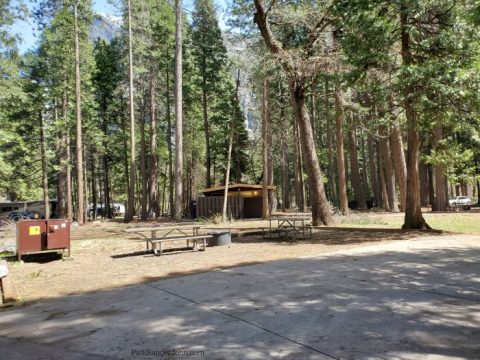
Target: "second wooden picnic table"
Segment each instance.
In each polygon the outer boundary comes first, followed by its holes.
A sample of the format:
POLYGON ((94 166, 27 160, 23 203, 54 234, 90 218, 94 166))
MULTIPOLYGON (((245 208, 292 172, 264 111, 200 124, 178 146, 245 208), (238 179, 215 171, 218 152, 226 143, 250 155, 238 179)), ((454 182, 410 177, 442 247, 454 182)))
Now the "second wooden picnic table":
POLYGON ((311 221, 311 217, 307 216, 301 216, 279 217, 275 216, 269 218, 269 237, 271 238, 273 232, 279 232, 285 231, 288 238, 288 232, 293 232, 296 234, 302 234, 303 239, 307 238, 306 237, 306 230, 308 230, 311 238, 311 228, 307 229, 306 224, 307 221, 311 221), (271 225, 274 223, 277 222, 277 227, 271 225))
POLYGON ((204 245, 202 250, 205 250, 206 244, 206 239, 211 237, 211 235, 200 235, 199 231, 203 226, 195 224, 193 225, 176 225, 166 226, 144 227, 129 228, 125 230, 125 232, 132 233, 136 233, 151 232, 151 237, 145 239, 147 250, 150 250, 150 244, 152 250, 156 255, 160 255, 162 252, 161 243, 167 241, 186 240, 188 248, 192 240, 194 248, 197 244, 197 240, 203 240, 204 245), (173 233, 182 234, 179 236, 168 236, 173 233), (160 249, 157 250, 156 245, 159 244, 160 249))

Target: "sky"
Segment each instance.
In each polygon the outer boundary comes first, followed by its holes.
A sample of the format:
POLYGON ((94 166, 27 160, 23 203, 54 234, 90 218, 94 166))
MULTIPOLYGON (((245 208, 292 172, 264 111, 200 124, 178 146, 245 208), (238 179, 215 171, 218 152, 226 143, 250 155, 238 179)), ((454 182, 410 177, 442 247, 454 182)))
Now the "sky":
MULTIPOLYGON (((22 40, 19 45, 20 52, 24 53, 24 52, 35 49, 38 35, 36 29, 36 25, 33 20, 30 18, 25 21, 17 21, 11 28, 12 32, 19 35, 22 40)), ((109 0, 92 0, 93 10, 97 13, 101 13, 111 15, 120 15, 114 6, 110 5, 109 0)), ((36 0, 23 0, 31 12, 36 7, 36 0)), ((225 9, 227 0, 215 0, 215 1, 221 13, 225 9)), ((193 8, 193 0, 183 0, 184 8, 189 9, 193 8)), ((225 28, 225 23, 221 20, 222 16, 220 14, 220 27, 225 28)), ((19 0, 13 0, 14 3, 19 0)))
MULTIPOLYGON (((31 17, 23 21, 19 21, 14 24, 11 28, 12 32, 19 35, 22 39, 20 45, 19 43, 19 48, 22 53, 35 48, 36 43, 38 35, 38 33, 36 30, 36 25, 31 17)), ((106 0, 92 0, 94 12, 115 15, 116 12, 114 7, 106 0)), ((23 1, 31 12, 35 8, 36 4, 36 0, 23 0, 23 1)), ((17 0, 13 0, 14 4, 17 0)))

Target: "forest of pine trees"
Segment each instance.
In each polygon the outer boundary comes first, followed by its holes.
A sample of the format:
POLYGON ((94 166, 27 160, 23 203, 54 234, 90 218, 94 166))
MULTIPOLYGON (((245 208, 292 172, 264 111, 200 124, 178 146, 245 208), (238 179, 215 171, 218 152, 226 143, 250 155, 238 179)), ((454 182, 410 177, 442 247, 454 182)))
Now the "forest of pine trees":
POLYGON ((105 217, 113 218, 113 203, 126 204, 125 221, 165 216, 179 219, 188 214, 191 202, 204 188, 231 183, 276 185, 275 197, 265 209, 311 211, 314 225, 332 225, 334 211, 347 216, 349 211, 376 208, 389 212, 405 211, 404 228, 428 228, 420 208, 431 206, 433 211, 447 211, 449 198, 462 194, 478 199, 480 190, 480 7, 477 1, 411 0, 335 0, 323 2, 299 1, 236 0, 230 2, 228 19, 219 22, 220 13, 214 0, 196 0, 187 6, 180 0, 117 1, 115 5, 122 18, 120 29, 111 40, 91 36, 93 23, 99 15, 93 12, 91 0, 39 0, 31 12, 18 1, 0 0, 0 197, 8 200, 57 199, 57 216, 84 223, 97 215, 87 209, 103 206, 105 217), (22 54, 19 49, 19 40, 9 27, 24 17, 32 18, 39 32, 37 48, 22 54))

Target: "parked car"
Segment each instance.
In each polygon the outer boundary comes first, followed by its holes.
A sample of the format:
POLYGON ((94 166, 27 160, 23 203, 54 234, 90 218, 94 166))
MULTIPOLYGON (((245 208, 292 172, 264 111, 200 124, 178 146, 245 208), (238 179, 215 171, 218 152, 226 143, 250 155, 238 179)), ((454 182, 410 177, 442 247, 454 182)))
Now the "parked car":
POLYGON ((114 207, 115 213, 114 211, 115 216, 124 216, 125 214, 125 206, 123 204, 117 203, 113 203, 114 207))
MULTIPOLYGON (((125 207, 123 204, 117 203, 113 203, 115 204, 111 204, 111 213, 113 217, 119 216, 123 216, 125 213, 125 207)), ((105 204, 97 204, 96 207, 96 214, 97 218, 98 216, 105 217, 106 215, 106 208, 105 204)), ((93 216, 94 209, 92 204, 91 203, 88 207, 88 211, 90 216, 93 216)))
POLYGON ((465 196, 457 196, 456 198, 452 199, 449 200, 449 205, 452 206, 470 206, 472 203, 471 199, 469 197, 465 196))
POLYGON ((21 220, 30 219, 30 220, 35 219, 39 217, 38 214, 30 211, 14 211, 10 212, 8 217, 10 220, 17 221, 21 220))

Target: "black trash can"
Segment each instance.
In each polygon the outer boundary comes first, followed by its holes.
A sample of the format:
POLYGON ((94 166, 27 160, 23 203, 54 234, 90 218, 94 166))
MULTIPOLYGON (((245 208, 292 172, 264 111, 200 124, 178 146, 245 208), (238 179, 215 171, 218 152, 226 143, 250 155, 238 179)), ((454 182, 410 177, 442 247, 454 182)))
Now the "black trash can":
POLYGON ((196 217, 196 208, 197 202, 196 200, 192 200, 190 203, 190 217, 193 219, 197 218, 196 217))
POLYGON ((208 234, 213 236, 213 237, 209 239, 209 246, 223 246, 231 244, 231 234, 229 230, 212 230, 214 231, 209 231, 208 234))

